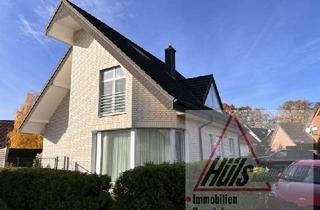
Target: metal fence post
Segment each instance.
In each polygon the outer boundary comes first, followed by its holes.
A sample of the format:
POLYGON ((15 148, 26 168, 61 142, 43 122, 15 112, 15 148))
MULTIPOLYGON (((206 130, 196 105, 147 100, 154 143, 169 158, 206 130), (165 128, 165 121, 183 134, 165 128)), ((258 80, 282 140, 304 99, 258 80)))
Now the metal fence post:
POLYGON ((69 157, 67 157, 67 166, 66 170, 69 170, 69 157))
POLYGON ((63 162, 64 160, 63 165, 63 170, 66 170, 66 156, 64 156, 64 158, 63 162))
POLYGON ((55 163, 54 168, 55 169, 57 170, 58 168, 58 164, 59 158, 58 155, 55 159, 55 163))

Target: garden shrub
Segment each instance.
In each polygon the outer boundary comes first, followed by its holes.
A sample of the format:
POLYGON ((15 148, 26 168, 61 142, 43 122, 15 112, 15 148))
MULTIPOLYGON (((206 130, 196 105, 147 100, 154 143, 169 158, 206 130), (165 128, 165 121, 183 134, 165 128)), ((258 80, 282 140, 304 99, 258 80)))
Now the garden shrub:
POLYGON ((110 177, 106 176, 89 175, 77 172, 65 171, 48 169, 34 168, 14 168, 10 169, 5 169, 0 171, 0 200, 3 200, 11 210, 59 210, 88 209, 92 210, 101 209, 110 209, 112 201, 109 191, 111 186, 110 181, 110 177))
POLYGON ((115 202, 117 209, 164 209, 168 210, 173 209, 177 210, 181 209, 185 209, 185 164, 181 163, 171 164, 165 163, 159 165, 149 164, 124 172, 118 179, 115 184, 113 191, 115 202))

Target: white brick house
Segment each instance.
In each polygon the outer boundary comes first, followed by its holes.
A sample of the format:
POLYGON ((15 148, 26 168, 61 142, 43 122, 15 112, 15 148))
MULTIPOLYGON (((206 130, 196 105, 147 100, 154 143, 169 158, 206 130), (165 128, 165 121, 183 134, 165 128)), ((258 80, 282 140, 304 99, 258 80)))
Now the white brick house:
MULTIPOLYGON (((146 162, 158 163, 180 161, 195 161, 208 158, 213 144, 223 127, 223 120, 227 117, 220 111, 223 107, 212 75, 187 79, 175 70, 175 51, 171 46, 166 49, 166 62, 161 61, 105 24, 70 2, 62 0, 46 30, 47 35, 68 44, 70 48, 55 71, 20 128, 22 132, 39 133, 44 136, 43 158, 66 157, 73 163, 77 163, 85 170, 101 174, 110 174, 114 180, 123 171, 146 162), (186 110, 206 110, 204 117, 195 116, 186 122, 186 110), (209 125, 208 120, 214 123, 209 125)), ((238 131, 231 127, 225 136, 226 140, 220 150, 220 156, 238 157, 240 153, 238 141, 239 137, 238 131)), ((44 166, 53 166, 51 161, 43 161, 44 166)))

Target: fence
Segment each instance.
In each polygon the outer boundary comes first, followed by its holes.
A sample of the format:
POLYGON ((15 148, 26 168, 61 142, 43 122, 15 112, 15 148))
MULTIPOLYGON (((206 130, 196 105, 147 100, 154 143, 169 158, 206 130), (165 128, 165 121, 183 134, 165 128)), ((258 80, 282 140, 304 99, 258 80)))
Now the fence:
POLYGON ((7 157, 7 148, 5 147, 6 148, 1 148, 0 151, 0 168, 3 168, 5 165, 7 157))
POLYGON ((49 168, 59 170, 65 170, 78 171, 87 173, 91 173, 90 171, 83 167, 77 162, 73 161, 71 161, 69 157, 65 156, 59 157, 58 155, 57 157, 49 158, 35 158, 34 162, 34 166, 37 167, 49 168))

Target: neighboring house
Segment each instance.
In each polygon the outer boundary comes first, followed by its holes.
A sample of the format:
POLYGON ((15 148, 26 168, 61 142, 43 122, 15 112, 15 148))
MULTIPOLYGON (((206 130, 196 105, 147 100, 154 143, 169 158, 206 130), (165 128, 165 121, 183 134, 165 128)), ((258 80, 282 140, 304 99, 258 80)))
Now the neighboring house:
POLYGON ((270 139, 271 141, 270 136, 272 135, 273 131, 271 129, 261 128, 255 128, 251 127, 250 129, 253 133, 257 139, 257 140, 263 144, 268 145, 270 144, 270 139))
POLYGON ((273 151, 277 151, 282 149, 286 149, 288 147, 299 146, 302 148, 306 148, 304 147, 310 145, 310 149, 313 149, 312 145, 314 142, 313 138, 308 135, 305 131, 305 127, 303 124, 299 123, 279 123, 276 128, 272 136, 271 143, 271 150, 273 151))
POLYGON ((306 128, 306 132, 310 134, 314 139, 317 143, 320 139, 320 106, 318 103, 314 108, 314 110, 310 118, 307 123, 306 128))
MULTIPOLYGON (((270 139, 272 132, 270 129, 258 128, 253 128, 243 124, 243 126, 245 129, 246 136, 253 148, 256 155, 260 156, 265 155, 266 151, 268 151, 270 147, 270 139)), ((242 136, 239 136, 240 151, 240 155, 244 157, 252 155, 250 150, 247 144, 242 136)))
MULTIPOLYGON (((43 151, 43 167, 53 167, 54 163, 46 160, 56 157, 63 161, 70 160, 69 170, 80 166, 85 171, 111 175, 113 180, 123 171, 148 162, 156 163, 182 161, 195 161, 208 158, 212 147, 224 126, 227 115, 222 112, 222 103, 213 76, 209 75, 192 78, 186 78, 175 69, 175 51, 170 45, 165 51, 165 63, 160 60, 116 31, 67 0, 62 0, 46 30, 47 35, 68 44, 70 48, 53 74, 21 126, 20 131, 28 133, 40 133, 44 136, 43 151), (207 110, 206 114, 192 113, 191 120, 187 120, 188 110, 207 110)), ((238 132, 233 123, 228 130, 218 155, 222 156, 235 157, 239 156, 238 132)))
POLYGON ((0 120, 0 168, 4 167, 6 163, 7 157, 8 153, 7 155, 8 150, 7 146, 8 140, 8 133, 13 130, 14 121, 10 120, 0 120))
POLYGON ((263 153, 258 155, 266 155, 270 150, 271 138, 273 134, 274 131, 270 129, 262 128, 250 128, 250 135, 252 131, 252 134, 258 143, 255 146, 257 153, 263 153))

